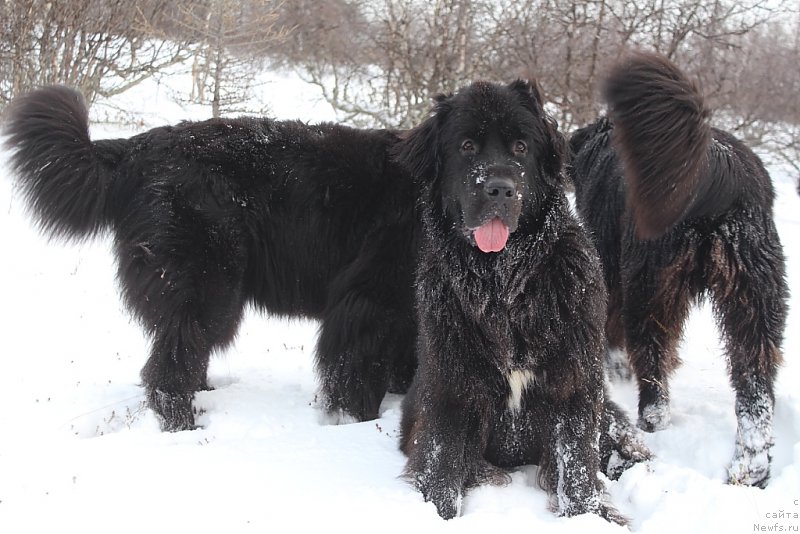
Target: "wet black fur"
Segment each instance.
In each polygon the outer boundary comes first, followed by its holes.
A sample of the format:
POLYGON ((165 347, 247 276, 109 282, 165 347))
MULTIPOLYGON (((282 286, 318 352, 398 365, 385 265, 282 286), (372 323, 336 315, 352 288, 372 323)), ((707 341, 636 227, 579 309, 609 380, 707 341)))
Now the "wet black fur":
POLYGON ((410 179, 387 156, 397 139, 392 131, 363 131, 330 124, 311 125, 258 118, 222 119, 160 127, 128 139, 90 141, 87 110, 80 94, 64 87, 47 87, 21 97, 10 106, 5 124, 6 146, 14 151, 10 161, 32 214, 46 232, 57 238, 88 238, 110 229, 113 237, 123 301, 152 338, 151 356, 141 372, 148 399, 166 431, 193 428, 192 398, 196 391, 207 388, 206 375, 210 352, 224 348, 233 340, 247 304, 275 315, 312 317, 321 321, 316 357, 325 409, 363 419, 375 418, 386 388, 405 389, 414 371, 413 272, 416 230, 415 193, 410 179))
POLYGON ((658 430, 668 423, 669 376, 680 363, 677 348, 692 301, 709 296, 724 339, 738 416, 737 451, 729 473, 731 482, 765 486, 770 472, 749 463, 760 454, 770 455, 773 384, 780 361, 788 294, 782 248, 772 217, 774 190, 769 176, 758 157, 731 134, 708 126, 701 95, 676 67, 660 56, 636 53, 612 70, 607 86, 610 115, 576 132, 570 140, 574 155, 571 174, 576 190, 576 205, 596 241, 609 290, 607 333, 610 345, 626 349, 639 384, 639 426, 648 431, 658 430), (758 428, 755 442, 749 429, 758 428))
POLYGON ((616 450, 630 462, 647 458, 647 451, 638 442, 624 414, 604 398, 602 365, 605 288, 595 250, 568 207, 562 184, 562 162, 566 144, 554 121, 543 112, 541 95, 536 87, 520 81, 504 86, 478 82, 453 95, 439 97, 432 116, 403 139, 398 158, 422 184, 423 239, 416 280, 419 333, 417 376, 403 403, 401 449, 409 456, 405 474, 444 519, 458 515, 460 499, 470 487, 486 482, 503 482, 508 476, 499 468, 539 463, 541 485, 553 495, 554 507, 561 516, 592 512, 623 523, 617 512, 603 501, 603 487, 596 474, 616 450), (504 251, 484 254, 475 246, 465 214, 485 210, 491 218, 499 209, 486 204, 484 184, 497 175, 512 179, 521 204, 502 213, 519 215, 507 225, 514 227, 504 251), (509 409, 510 386, 506 376, 513 371, 527 371, 534 379, 523 392, 518 412, 509 409), (515 148, 519 139, 528 146, 524 154, 515 148), (463 150, 464 140, 470 140, 470 150, 463 150))

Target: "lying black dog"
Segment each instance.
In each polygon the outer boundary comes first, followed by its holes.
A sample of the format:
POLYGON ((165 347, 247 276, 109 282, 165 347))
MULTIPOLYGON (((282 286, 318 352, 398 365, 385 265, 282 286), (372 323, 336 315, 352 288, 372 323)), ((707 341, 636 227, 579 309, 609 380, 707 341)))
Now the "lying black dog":
POLYGON ((223 348, 234 339, 246 304, 276 315, 312 317, 322 320, 316 357, 324 405, 331 414, 344 414, 360 420, 374 418, 387 388, 406 389, 414 371, 413 269, 418 218, 412 181, 390 160, 389 150, 398 140, 390 131, 362 131, 329 124, 314 125, 259 119, 214 120, 157 128, 129 139, 90 141, 86 106, 78 93, 63 87, 46 87, 19 98, 10 107, 5 126, 6 146, 14 151, 10 161, 34 217, 51 236, 81 239, 112 230, 123 298, 152 339, 151 355, 141 374, 149 401, 167 431, 193 428, 193 393, 205 388, 210 352, 223 348))
POLYGON ((507 476, 498 467, 540 464, 540 484, 552 494, 557 513, 570 516, 591 511, 617 523, 625 521, 605 501, 598 470, 618 470, 650 456, 623 413, 604 397, 602 360, 606 292, 595 248, 569 209, 562 185, 562 163, 566 143, 555 122, 543 112, 541 95, 535 86, 519 81, 506 86, 477 82, 453 96, 439 96, 433 115, 401 141, 398 158, 421 183, 423 235, 416 281, 419 331, 418 347, 419 369, 403 405, 401 448, 409 456, 405 474, 444 518, 457 516, 465 490, 484 482, 502 482, 507 476), (619 463, 609 467, 612 455, 619 463))
POLYGON ((577 207, 596 239, 610 293, 606 330, 610 346, 626 349, 639 384, 639 427, 649 431, 663 429, 669 422, 669 376, 680 363, 676 350, 692 300, 709 295, 725 342, 732 384, 735 390, 738 425, 735 456, 729 470, 730 483, 763 486, 768 482, 772 438, 773 382, 782 357, 780 350, 786 318, 788 293, 782 247, 771 215, 775 189, 759 158, 732 135, 709 126, 701 94, 678 68, 661 56, 639 53, 625 60, 612 71, 607 86, 610 116, 576 132, 570 141, 575 155, 572 167, 577 207))

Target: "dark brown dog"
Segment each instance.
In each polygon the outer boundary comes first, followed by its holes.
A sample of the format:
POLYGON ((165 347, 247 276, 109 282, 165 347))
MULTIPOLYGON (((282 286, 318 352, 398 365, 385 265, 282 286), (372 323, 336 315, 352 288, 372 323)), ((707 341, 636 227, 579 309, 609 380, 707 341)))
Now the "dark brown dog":
POLYGON ((610 346, 626 349, 639 384, 639 426, 649 432, 664 428, 669 422, 669 376, 680 363, 676 350, 692 300, 710 297, 725 342, 732 384, 735 390, 738 425, 735 455, 729 469, 730 483, 766 486, 769 476, 775 374, 782 358, 780 350, 786 318, 788 293, 782 248, 772 217, 774 191, 771 179, 757 156, 732 135, 709 126, 701 94, 674 64, 655 54, 636 54, 617 66, 609 77, 606 91, 611 116, 575 132, 571 140, 573 152, 572 177, 576 190, 577 207, 596 240, 609 290, 607 333, 610 346))

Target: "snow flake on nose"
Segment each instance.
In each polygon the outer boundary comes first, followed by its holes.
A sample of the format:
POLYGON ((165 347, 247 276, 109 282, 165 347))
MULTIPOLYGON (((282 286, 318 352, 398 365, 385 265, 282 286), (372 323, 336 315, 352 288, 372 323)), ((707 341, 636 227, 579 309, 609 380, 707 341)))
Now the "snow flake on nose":
POLYGON ((480 185, 484 183, 488 177, 488 166, 486 162, 478 162, 471 166, 468 173, 468 180, 473 181, 476 185, 480 185))

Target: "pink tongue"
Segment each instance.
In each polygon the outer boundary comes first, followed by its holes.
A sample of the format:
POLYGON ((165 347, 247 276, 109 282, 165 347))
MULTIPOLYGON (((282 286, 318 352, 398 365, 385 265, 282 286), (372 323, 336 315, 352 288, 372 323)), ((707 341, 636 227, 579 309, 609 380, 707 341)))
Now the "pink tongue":
POLYGON ((480 227, 474 230, 474 235, 477 246, 483 252, 500 252, 505 246, 509 236, 509 229, 500 219, 496 217, 487 222, 480 227))

